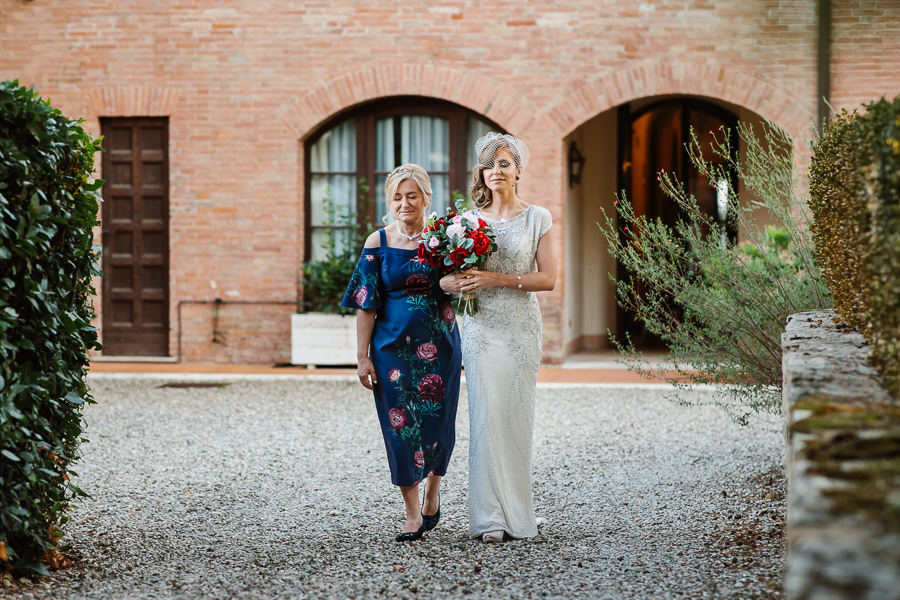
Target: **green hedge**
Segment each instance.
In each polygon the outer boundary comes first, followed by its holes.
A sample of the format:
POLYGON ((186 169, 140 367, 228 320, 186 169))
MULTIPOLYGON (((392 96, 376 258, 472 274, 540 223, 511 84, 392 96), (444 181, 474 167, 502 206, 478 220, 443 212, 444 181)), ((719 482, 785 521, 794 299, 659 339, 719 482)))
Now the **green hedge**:
POLYGON ((842 112, 827 128, 814 150, 810 174, 811 209, 814 216, 813 234, 817 253, 825 277, 835 296, 835 309, 849 325, 863 333, 871 345, 873 362, 881 369, 886 387, 894 397, 900 398, 900 96, 890 101, 883 99, 866 105, 864 114, 842 112))
POLYGON ((870 229, 870 219, 867 207, 868 198, 865 166, 873 162, 871 134, 856 126, 857 115, 844 111, 834 118, 825 134, 814 148, 810 173, 810 208, 815 218, 810 228, 823 278, 833 294, 836 312, 853 328, 860 330, 865 329, 866 319, 863 290, 866 286, 864 263, 868 248, 868 241, 864 233, 870 229))
POLYGON ((91 326, 92 275, 100 275, 91 232, 97 221, 100 182, 91 179, 95 154, 102 147, 78 124, 16 81, 0 82, 0 569, 44 571, 43 561, 53 564, 74 497, 84 493, 69 481, 83 431, 82 408, 91 398, 85 384, 88 349, 99 348, 96 329, 91 326))

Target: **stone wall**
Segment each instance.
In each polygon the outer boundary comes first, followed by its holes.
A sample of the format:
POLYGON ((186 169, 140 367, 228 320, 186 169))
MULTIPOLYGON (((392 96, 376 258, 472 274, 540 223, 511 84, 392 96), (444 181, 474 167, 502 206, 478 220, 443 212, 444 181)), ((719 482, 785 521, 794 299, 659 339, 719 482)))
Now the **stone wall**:
POLYGON ((867 364, 868 347, 863 336, 836 323, 834 311, 801 312, 791 316, 782 338, 787 451, 786 464, 788 483, 787 514, 787 537, 788 551, 785 590, 788 599, 900 599, 900 403, 878 386, 876 371, 867 364))

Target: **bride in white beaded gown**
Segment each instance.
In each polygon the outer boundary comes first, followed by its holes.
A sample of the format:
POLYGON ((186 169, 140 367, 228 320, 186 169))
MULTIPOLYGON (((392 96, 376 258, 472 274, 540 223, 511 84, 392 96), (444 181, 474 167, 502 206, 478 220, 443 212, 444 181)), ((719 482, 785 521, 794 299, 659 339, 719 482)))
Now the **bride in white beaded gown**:
POLYGON ((515 137, 491 132, 475 142, 478 164, 473 171, 473 197, 480 217, 489 223, 495 232, 499 250, 490 256, 482 269, 448 275, 441 280, 441 287, 452 293, 476 292, 479 310, 474 316, 459 315, 470 419, 469 478, 468 496, 470 537, 481 537, 486 542, 503 541, 505 534, 516 539, 537 536, 537 524, 533 507, 531 465, 536 379, 541 356, 542 322, 535 291, 553 290, 558 276, 551 213, 543 207, 526 204, 517 196, 518 178, 528 159, 527 146, 515 137))

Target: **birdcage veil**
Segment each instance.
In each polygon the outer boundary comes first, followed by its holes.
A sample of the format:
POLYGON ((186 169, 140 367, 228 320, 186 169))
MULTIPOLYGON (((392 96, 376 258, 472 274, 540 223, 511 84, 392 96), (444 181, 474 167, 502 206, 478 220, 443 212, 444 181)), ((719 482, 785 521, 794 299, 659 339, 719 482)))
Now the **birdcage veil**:
POLYGON ((475 143, 475 151, 478 161, 478 165, 485 167, 493 167, 496 155, 500 149, 506 148, 512 156, 517 168, 524 169, 529 161, 530 153, 526 144, 521 140, 509 134, 502 134, 495 132, 489 132, 478 139, 475 143))

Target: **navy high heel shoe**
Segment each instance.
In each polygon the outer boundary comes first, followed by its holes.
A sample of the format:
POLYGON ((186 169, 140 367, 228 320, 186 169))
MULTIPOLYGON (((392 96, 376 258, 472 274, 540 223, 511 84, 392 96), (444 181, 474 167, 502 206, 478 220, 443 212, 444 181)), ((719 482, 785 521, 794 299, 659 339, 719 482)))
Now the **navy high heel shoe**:
MULTIPOLYGON (((429 531, 435 528, 439 522, 441 517, 440 508, 440 493, 437 500, 439 504, 438 509, 435 514, 431 515, 426 515, 422 512, 423 522, 423 527, 424 531, 429 531)), ((422 506, 424 507, 424 496, 422 506)))
POLYGON ((413 541, 418 539, 422 537, 424 530, 424 522, 423 525, 417 530, 413 532, 406 532, 398 534, 395 538, 395 542, 402 542, 413 541))

